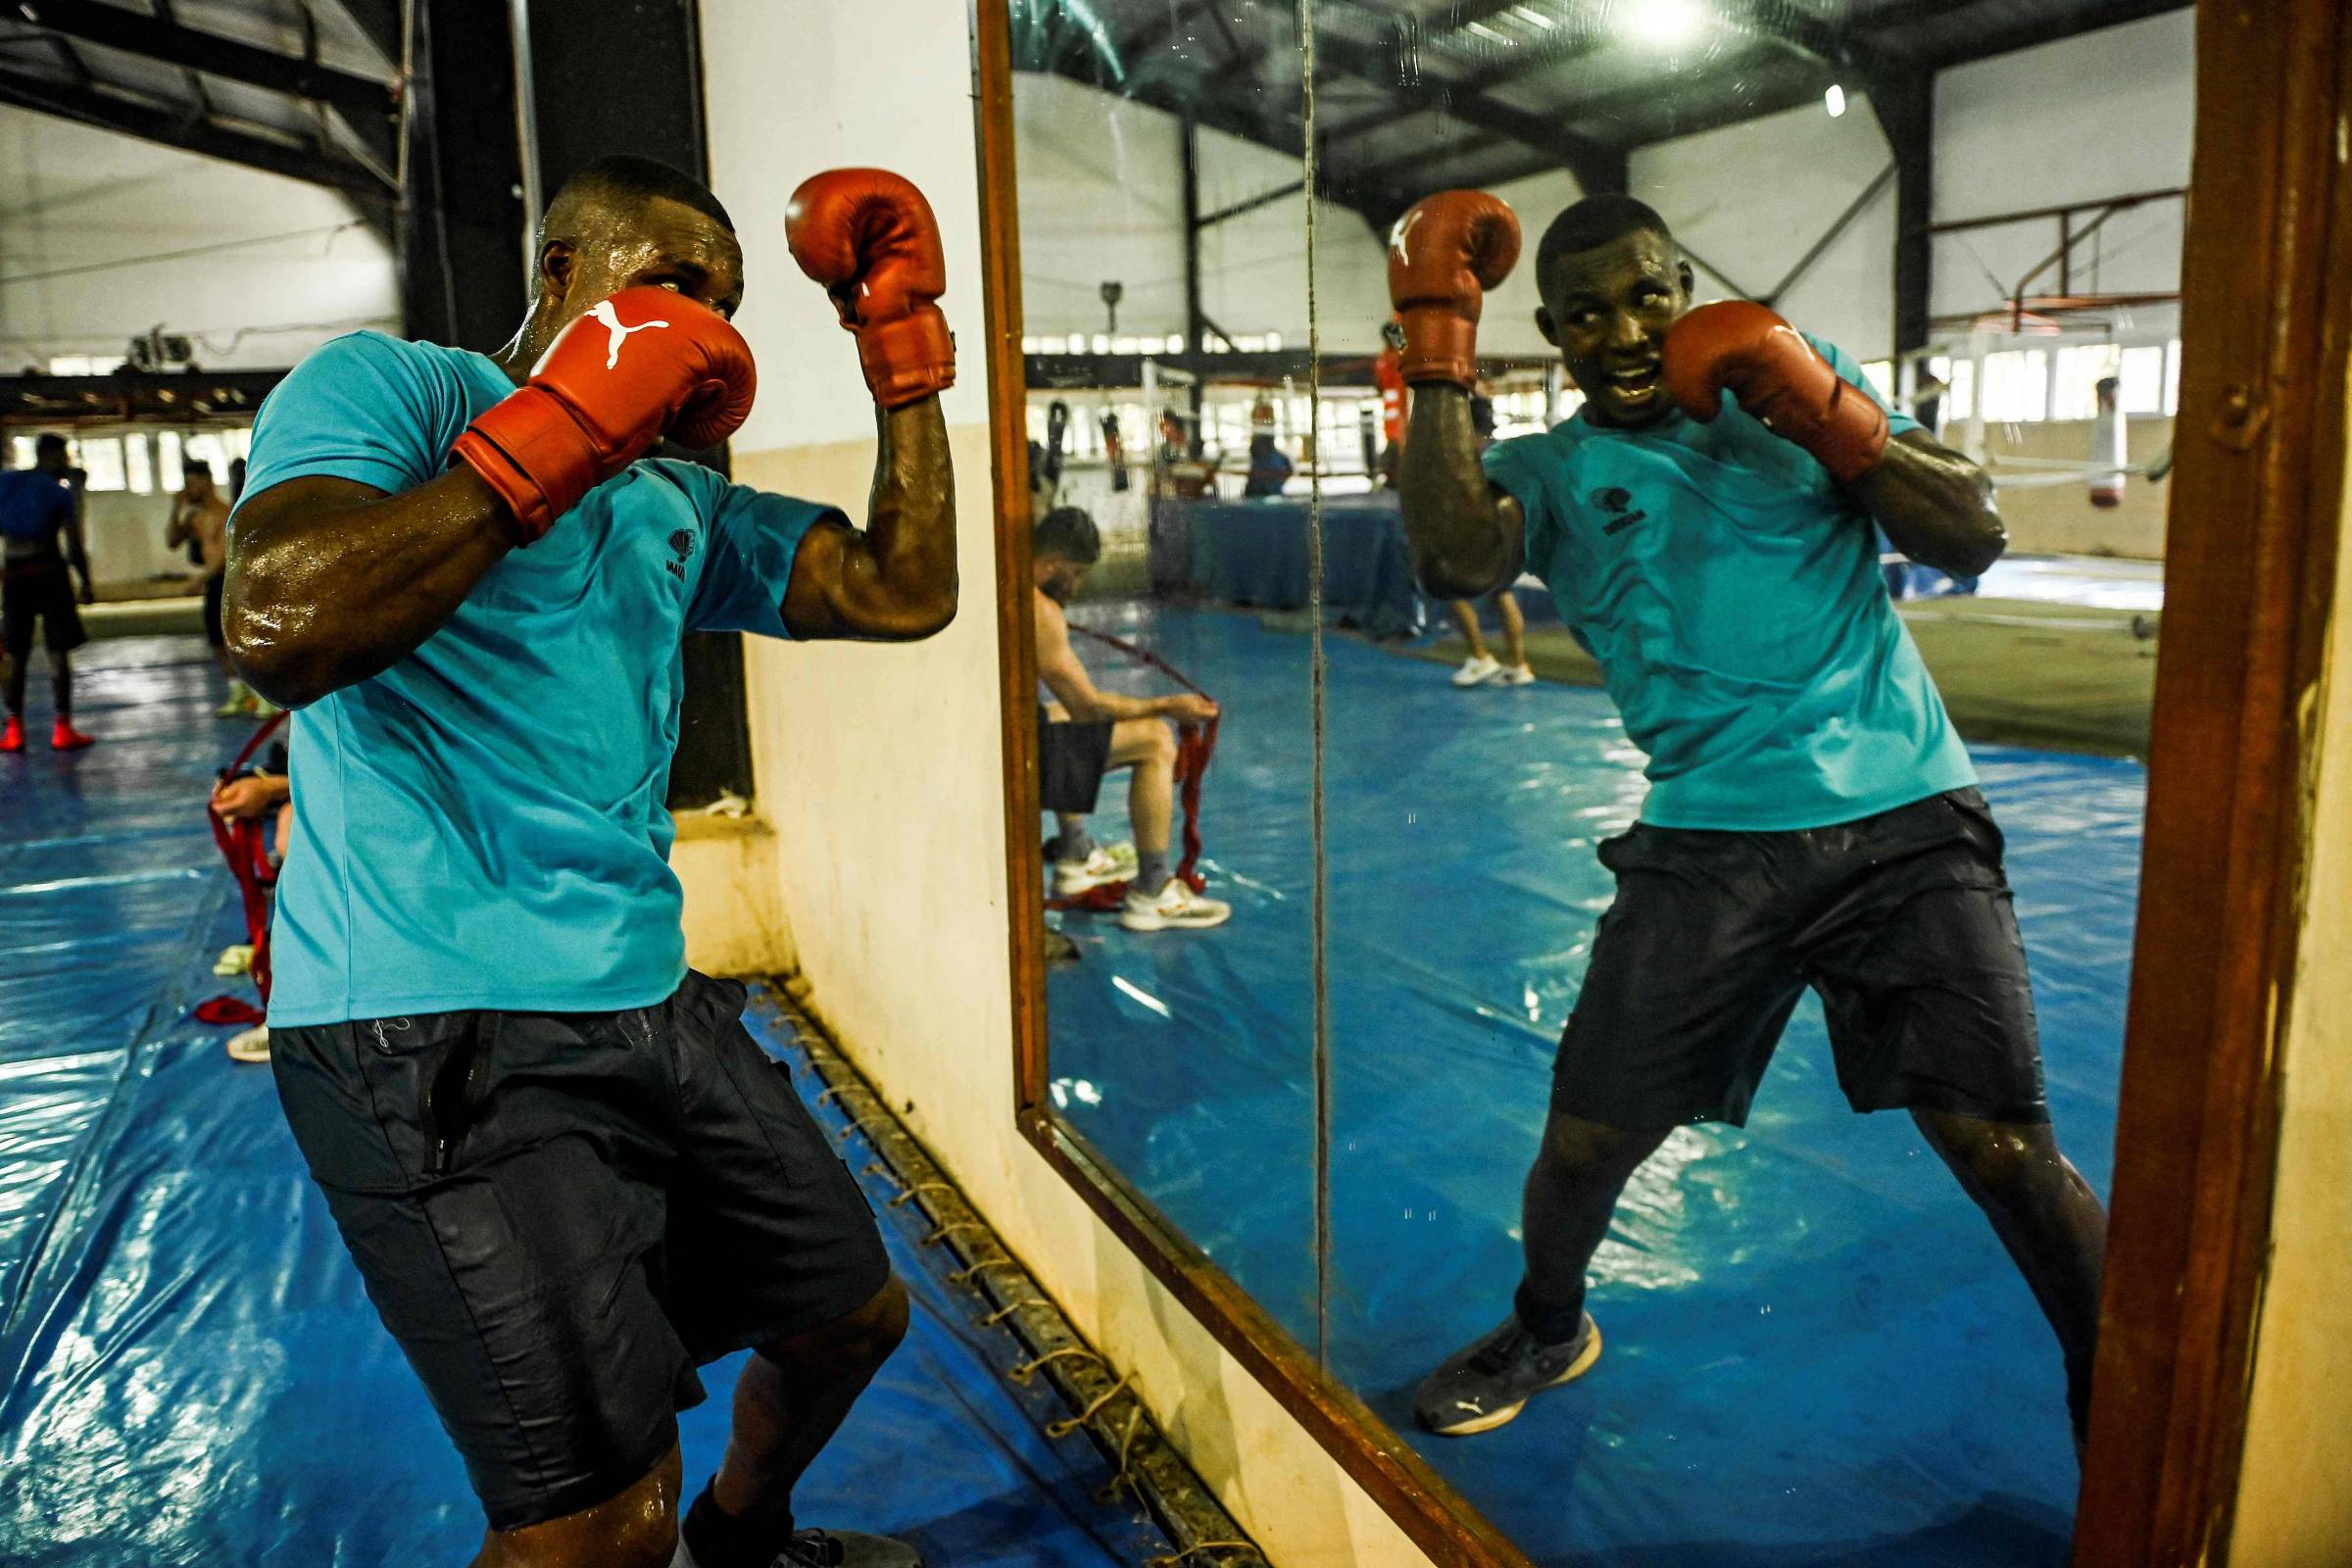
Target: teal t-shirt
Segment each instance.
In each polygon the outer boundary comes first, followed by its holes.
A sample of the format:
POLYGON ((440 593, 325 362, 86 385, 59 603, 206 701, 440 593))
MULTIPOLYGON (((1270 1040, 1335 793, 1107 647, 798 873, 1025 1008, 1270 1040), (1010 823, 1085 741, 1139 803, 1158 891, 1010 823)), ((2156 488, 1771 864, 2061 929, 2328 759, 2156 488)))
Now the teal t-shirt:
MULTIPOLYGON (((1766 831, 1813 827, 1859 818, 1976 782, 1976 774, 1918 652, 1883 587, 1873 521, 1811 457, 1737 408, 1728 392, 1719 417, 1703 424, 1679 414, 1639 432, 1596 427, 1580 414, 1545 433, 1499 442, 1485 455, 1488 475, 1525 509, 1527 565, 1545 582, 1565 622, 1596 659, 1631 738, 1649 755, 1643 821, 1664 827, 1766 831)), ((1853 362, 1832 345, 1810 340, 1841 376, 1877 399, 1853 362)), ((1894 435, 1920 426, 1893 413, 1894 435)))
MULTIPOLYGON (((666 860, 674 830, 664 805, 683 691, 682 634, 726 628, 783 637, 782 603, 800 539, 834 510, 741 487, 692 464, 644 460, 594 490, 536 545, 509 553, 431 638, 389 668, 298 710, 291 718, 292 836, 276 898, 270 1023, 284 1026, 462 1009, 590 1011, 648 1005, 670 995, 684 975, 680 887, 666 860)), ((397 493, 436 477, 469 419, 514 390, 503 370, 479 354, 362 332, 335 339, 305 360, 268 399, 256 419, 244 504, 296 476, 333 475, 397 493)))

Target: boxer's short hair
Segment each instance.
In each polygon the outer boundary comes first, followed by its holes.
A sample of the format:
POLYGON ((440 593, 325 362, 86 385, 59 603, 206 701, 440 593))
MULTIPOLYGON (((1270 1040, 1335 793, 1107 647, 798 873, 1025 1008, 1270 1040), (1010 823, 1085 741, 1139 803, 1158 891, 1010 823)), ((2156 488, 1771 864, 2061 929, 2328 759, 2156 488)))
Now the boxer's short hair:
POLYGON ((576 172, 550 201, 548 211, 552 216, 560 207, 589 198, 612 205, 637 205, 656 198, 675 201, 711 219, 732 234, 735 228, 729 214, 706 185, 688 173, 659 160, 637 155, 618 154, 597 159, 576 172))
POLYGON ((1074 506, 1051 510, 1036 524, 1033 535, 1033 554, 1038 557, 1054 557, 1078 565, 1091 565, 1100 560, 1102 546, 1098 527, 1088 513, 1074 506))
POLYGON ((1561 212, 1544 231, 1536 254, 1536 272, 1540 280, 1559 258, 1598 248, 1634 232, 1650 232, 1672 244, 1674 237, 1662 217, 1651 207, 1626 194, 1602 193, 1584 198, 1561 212))

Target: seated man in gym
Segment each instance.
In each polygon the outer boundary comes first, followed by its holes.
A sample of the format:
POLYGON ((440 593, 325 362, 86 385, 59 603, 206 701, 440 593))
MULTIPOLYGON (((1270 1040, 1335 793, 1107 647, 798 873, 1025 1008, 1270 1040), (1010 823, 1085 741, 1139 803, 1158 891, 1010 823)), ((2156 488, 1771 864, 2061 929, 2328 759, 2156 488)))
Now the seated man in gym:
POLYGON ((72 724, 73 686, 70 655, 88 640, 78 612, 74 578, 78 578, 78 604, 91 604, 94 588, 84 539, 81 491, 69 462, 69 446, 64 436, 46 431, 35 439, 35 466, 0 473, 0 686, 5 686, 5 719, 0 721, 0 753, 22 753, 28 665, 36 635, 43 641, 49 659, 53 708, 51 749, 65 753, 94 744, 72 724))
POLYGON ((1150 699, 1099 691, 1073 650, 1064 610, 1101 555, 1100 533, 1090 514, 1074 507, 1048 512, 1033 529, 1034 617, 1039 676, 1062 712, 1041 706, 1039 759, 1042 805, 1059 816, 1059 836, 1048 847, 1057 896, 1071 896, 1105 883, 1130 880, 1118 919, 1128 930, 1200 929, 1220 925, 1230 917, 1230 905, 1203 897, 1174 875, 1170 853, 1177 739, 1170 721, 1204 723, 1218 714, 1217 705, 1191 692, 1150 699), (1093 811, 1104 773, 1129 770, 1129 814, 1137 853, 1132 874, 1088 835, 1084 818, 1093 811))
POLYGON ((289 1123, 382 1318, 435 1403, 488 1517, 476 1567, 668 1568, 681 1534, 677 1411, 704 1397, 696 1366, 746 1348, 725 1459, 681 1525, 698 1568, 915 1562, 899 1544, 797 1528, 792 1487, 905 1333, 909 1310, 865 1200, 788 1082, 739 1021, 745 988, 687 970, 664 800, 678 731, 684 632, 725 628, 782 638, 923 639, 947 625, 957 608, 953 478, 939 394, 955 378, 940 235, 925 198, 903 178, 869 170, 815 174, 792 198, 786 232, 795 260, 834 298, 877 406, 878 455, 865 530, 829 506, 759 492, 688 464, 646 457, 663 435, 695 450, 725 440, 752 408, 755 366, 730 318, 744 295, 744 260, 725 209, 697 180, 646 158, 609 157, 567 180, 540 221, 526 320, 489 355, 361 332, 335 339, 296 368, 259 412, 248 487, 231 522, 223 615, 232 658, 255 691, 292 710, 295 825, 272 923, 271 1062, 289 1123))
POLYGON ((1479 1433, 1511 1420, 1533 1394, 1581 1375, 1599 1354, 1585 1275, 1629 1178, 1681 1123, 1742 1122, 1775 1046, 1805 988, 1822 996, 1839 1081, 1854 1110, 1903 1109, 1987 1217, 2057 1334, 2078 1443, 2086 1411, 2105 1231, 2102 1204, 2059 1150, 2049 1122, 2025 956, 2002 865, 2003 844, 1963 746, 1878 573, 1874 522, 1907 555, 1960 576, 1984 570, 2006 545, 1986 475, 1878 401, 1849 358, 1750 302, 1691 307, 1692 271, 1658 214, 1625 195, 1594 195, 1563 211, 1537 247, 1538 324, 1588 400, 1576 418, 1479 454, 1469 408, 1480 305, 1518 257, 1517 220, 1491 194, 1448 190, 1417 204, 1392 233, 1389 281, 1405 322, 1412 404, 1400 489, 1417 568, 1433 594, 1467 598, 1534 568, 1596 660, 1651 780, 1639 823, 1599 849, 1618 881, 1556 1060, 1548 1118, 1523 1196, 1524 1275, 1512 1313, 1422 1382, 1415 1414, 1440 1434, 1479 1433))

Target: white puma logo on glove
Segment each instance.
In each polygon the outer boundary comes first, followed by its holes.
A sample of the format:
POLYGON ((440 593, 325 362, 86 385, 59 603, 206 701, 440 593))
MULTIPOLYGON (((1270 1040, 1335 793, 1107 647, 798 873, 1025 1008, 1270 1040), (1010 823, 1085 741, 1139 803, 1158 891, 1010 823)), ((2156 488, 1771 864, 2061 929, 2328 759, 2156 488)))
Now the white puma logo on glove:
POLYGON ((616 368, 618 355, 626 337, 633 333, 658 327, 667 327, 670 323, 665 320, 651 320, 632 326, 619 322, 611 301, 598 302, 588 313, 607 328, 609 335, 607 369, 616 368))

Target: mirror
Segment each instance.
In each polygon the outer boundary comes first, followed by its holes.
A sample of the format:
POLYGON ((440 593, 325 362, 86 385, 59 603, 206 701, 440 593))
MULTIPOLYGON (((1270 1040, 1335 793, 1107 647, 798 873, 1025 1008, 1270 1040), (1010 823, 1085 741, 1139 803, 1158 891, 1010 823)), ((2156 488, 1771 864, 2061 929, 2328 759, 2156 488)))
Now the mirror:
POLYGON ((1378 347, 1392 278, 1406 279, 1404 525, 1430 587, 1513 588, 1458 608, 1433 596, 1420 637, 1331 639, 1328 690, 1334 1370, 1530 1558, 1550 1562, 2063 1562, 2079 1485, 2068 1409, 2086 1388, 2123 1036, 2157 633, 2193 75, 2188 9, 2095 31, 2089 5, 1462 3, 1432 9, 1316 0, 1325 189, 1366 221, 1336 227, 1317 270, 1326 380, 1378 347), (2008 547, 1989 566, 1977 474, 1988 475, 2008 547), (1517 216, 1517 261, 1503 256, 1498 203, 1517 216))
POLYGON ((1307 303, 1296 25, 1282 7, 1231 9, 1179 0, 1014 0, 1010 14, 1013 135, 1035 579, 1026 625, 1037 652, 1047 1060, 1040 1102, 1117 1182, 1300 1338, 1312 1333, 1313 1277, 1306 1263, 1314 1176, 1309 1072, 1308 657, 1305 509, 1295 497, 1307 463, 1307 303))

